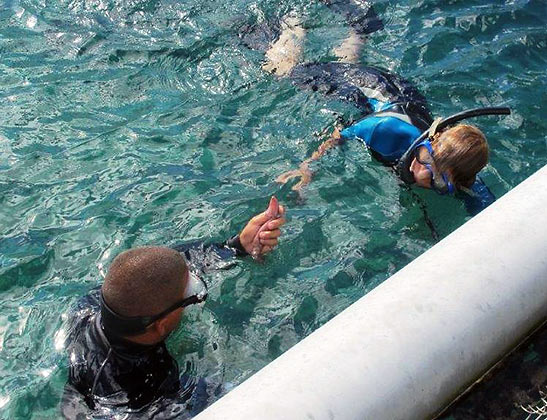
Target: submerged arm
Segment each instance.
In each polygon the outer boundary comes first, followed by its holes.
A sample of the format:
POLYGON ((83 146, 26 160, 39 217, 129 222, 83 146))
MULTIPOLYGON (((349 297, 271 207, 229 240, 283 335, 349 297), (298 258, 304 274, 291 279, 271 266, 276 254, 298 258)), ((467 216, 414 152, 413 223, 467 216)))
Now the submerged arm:
POLYGON ((339 129, 335 128, 329 139, 323 142, 319 147, 312 155, 312 156, 303 162, 308 162, 308 163, 312 161, 317 160, 322 156, 329 150, 334 147, 340 145, 342 142, 342 138, 339 129))
POLYGON ((299 169, 286 172, 276 178, 276 182, 284 184, 291 179, 300 177, 302 179, 291 189, 298 191, 311 182, 312 177, 312 173, 308 165, 313 161, 320 159, 329 150, 341 144, 343 140, 340 133, 339 129, 336 127, 331 136, 319 146, 319 147, 311 156, 311 157, 305 160, 300 164, 299 169))
POLYGON ((495 201, 495 197, 488 187, 484 183, 481 178, 477 176, 475 181, 470 189, 463 189, 458 195, 463 199, 466 209, 470 215, 474 216, 483 210, 495 201))

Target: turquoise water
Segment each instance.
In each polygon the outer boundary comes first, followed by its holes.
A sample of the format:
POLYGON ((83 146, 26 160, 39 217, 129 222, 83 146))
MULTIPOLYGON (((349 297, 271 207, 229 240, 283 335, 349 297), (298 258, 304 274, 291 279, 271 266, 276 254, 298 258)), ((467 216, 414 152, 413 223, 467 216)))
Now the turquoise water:
MULTIPOLYGON (((221 240, 240 230, 249 217, 266 207, 268 196, 275 193, 288 208, 289 221, 280 247, 261 265, 247 259, 234 268, 209 275, 211 295, 204 307, 190 309, 180 330, 169 341, 169 347, 181 366, 212 381, 234 387, 436 243, 425 221, 422 206, 443 237, 468 219, 460 202, 424 190, 411 194, 358 143, 350 143, 323 159, 302 203, 272 180, 279 174, 294 167, 321 143, 314 133, 332 124, 334 111, 351 118, 359 114, 352 106, 299 90, 261 70, 262 53, 244 48, 237 35, 241 14, 265 20, 297 10, 308 29, 304 60, 334 60, 330 51, 347 35, 347 25, 323 5, 304 1, 275 1, 63 0, 4 0, 0 2, 0 370, 0 418, 57 418, 58 406, 67 371, 62 342, 70 306, 97 284, 114 255, 130 247, 206 238, 221 240)), ((380 1, 376 8, 386 27, 368 38, 361 62, 390 69, 414 81, 429 100, 434 115, 446 115, 471 107, 505 104, 513 109, 512 116, 477 120, 491 145, 491 162, 482 177, 499 198, 547 162, 546 126, 542 111, 546 109, 547 5, 541 1, 431 1, 380 1)))

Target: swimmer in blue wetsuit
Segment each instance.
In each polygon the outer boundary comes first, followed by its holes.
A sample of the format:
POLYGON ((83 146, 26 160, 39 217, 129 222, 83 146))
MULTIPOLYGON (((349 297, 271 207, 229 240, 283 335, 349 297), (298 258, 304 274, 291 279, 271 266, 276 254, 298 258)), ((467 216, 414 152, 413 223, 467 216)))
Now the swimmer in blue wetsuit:
MULTIPOLYGON (((297 64, 301 53, 304 32, 297 20, 290 17, 280 25, 271 25, 261 32, 278 35, 277 42, 270 41, 263 68, 278 76, 287 76, 295 85, 352 103, 361 110, 364 118, 341 132, 336 131, 298 170, 287 172, 276 179, 283 184, 293 177, 301 177, 301 181, 292 188, 298 190, 311 181, 311 173, 308 167, 309 162, 317 159, 330 148, 344 140, 356 138, 364 142, 375 158, 389 166, 397 166, 401 177, 406 183, 434 189, 441 194, 454 194, 463 199, 469 213, 476 214, 495 200, 491 192, 476 175, 488 162, 488 147, 484 135, 475 127, 465 125, 444 132, 432 130, 429 137, 415 143, 422 133, 430 128, 433 122, 426 100, 411 83, 402 78, 375 68, 357 65, 361 42, 344 41, 344 53, 335 52, 339 62, 297 64)), ((358 22, 357 26, 351 26, 360 36, 382 29, 383 25, 369 2, 353 0, 324 0, 333 9, 346 12, 350 22, 358 22)), ((242 37, 245 44, 251 48, 262 49, 263 43, 257 43, 256 31, 248 31, 242 37)))
POLYGON ((292 178, 301 177, 300 182, 292 188, 297 191, 311 181, 310 162, 318 159, 331 148, 349 139, 358 139, 368 147, 374 157, 388 166, 398 166, 405 182, 432 189, 441 194, 456 194, 463 199, 469 212, 475 214, 496 200, 491 192, 476 175, 488 162, 488 147, 485 137, 479 129, 470 125, 459 125, 440 131, 441 127, 434 124, 425 99, 411 83, 399 77, 374 68, 342 63, 315 63, 296 66, 288 75, 295 85, 350 102, 362 110, 364 118, 341 131, 337 130, 319 148, 312 156, 301 164, 299 169, 287 172, 277 178, 277 182, 284 183, 292 178), (426 131, 430 134, 426 137, 421 135, 426 131))

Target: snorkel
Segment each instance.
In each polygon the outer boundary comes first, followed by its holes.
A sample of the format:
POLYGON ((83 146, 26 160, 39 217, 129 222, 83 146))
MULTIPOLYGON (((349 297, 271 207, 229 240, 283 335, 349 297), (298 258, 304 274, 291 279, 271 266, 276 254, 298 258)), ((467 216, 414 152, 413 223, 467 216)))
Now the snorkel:
POLYGON ((432 140, 434 135, 445 128, 462 120, 474 117, 489 115, 509 115, 511 110, 507 107, 489 107, 487 108, 477 108, 461 112, 440 120, 435 120, 432 125, 415 140, 399 160, 395 168, 398 175, 406 184, 411 184, 415 182, 413 174, 410 170, 410 166, 414 158, 414 153, 417 147, 427 139, 432 140))

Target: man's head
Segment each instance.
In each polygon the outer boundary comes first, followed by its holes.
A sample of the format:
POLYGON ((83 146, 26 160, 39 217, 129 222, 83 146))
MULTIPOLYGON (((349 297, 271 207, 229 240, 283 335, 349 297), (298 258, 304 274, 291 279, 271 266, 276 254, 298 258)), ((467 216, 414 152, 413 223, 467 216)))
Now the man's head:
POLYGON ((487 142, 483 133, 477 127, 461 124, 446 130, 436 135, 431 142, 430 151, 424 146, 417 146, 415 157, 410 167, 417 185, 427 188, 432 188, 432 174, 437 174, 438 179, 442 176, 457 188, 468 188, 474 183, 477 173, 487 164, 489 151, 487 142), (431 163, 429 167, 424 162, 431 163))
MULTIPOLYGON (((119 315, 126 317, 151 316, 159 314, 183 298, 188 282, 188 269, 184 259, 178 251, 164 247, 143 247, 129 250, 122 253, 114 259, 109 269, 102 287, 103 298, 108 307, 119 315)), ((163 317, 153 322, 142 335, 129 338, 135 341, 145 342, 149 344, 163 340, 179 323, 181 317, 182 309, 176 309, 163 317)))

